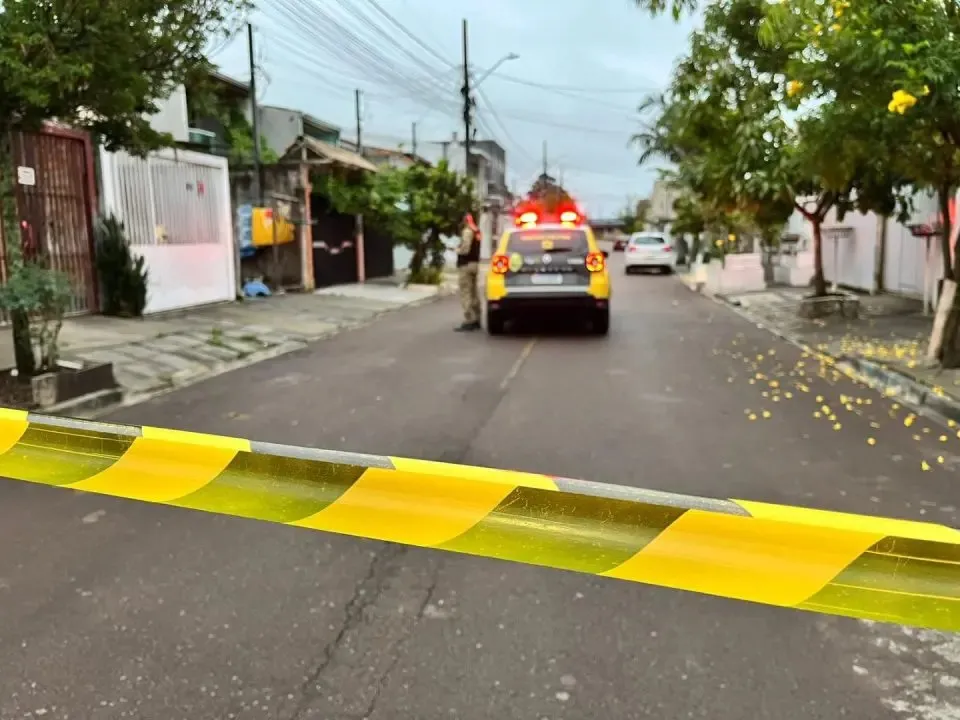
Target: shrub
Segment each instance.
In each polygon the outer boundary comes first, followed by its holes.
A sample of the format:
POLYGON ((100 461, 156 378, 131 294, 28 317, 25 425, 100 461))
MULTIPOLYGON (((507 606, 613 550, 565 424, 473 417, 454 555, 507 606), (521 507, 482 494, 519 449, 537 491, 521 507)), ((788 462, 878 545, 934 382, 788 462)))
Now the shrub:
POLYGON ((96 251, 96 264, 101 290, 102 314, 123 317, 141 317, 147 303, 148 280, 148 272, 145 266, 145 259, 132 253, 127 240, 123 223, 112 215, 98 219, 95 231, 96 251))

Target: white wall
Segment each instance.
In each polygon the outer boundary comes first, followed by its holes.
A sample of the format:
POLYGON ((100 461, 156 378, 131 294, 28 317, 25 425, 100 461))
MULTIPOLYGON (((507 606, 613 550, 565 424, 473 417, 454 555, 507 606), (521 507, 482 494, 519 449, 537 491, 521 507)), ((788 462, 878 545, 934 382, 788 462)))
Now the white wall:
MULTIPOLYGON (((835 211, 831 210, 822 224, 824 274, 829 283, 837 277, 834 249, 839 250, 840 284, 865 291, 873 291, 877 244, 879 240, 878 216, 873 213, 862 214, 854 211, 846 214, 842 223, 837 221, 835 211), (855 234, 851 240, 841 240, 839 248, 830 237, 829 228, 850 227, 855 234)), ((938 214, 935 200, 927 193, 918 193, 914 198, 914 212, 906 225, 891 218, 887 220, 884 273, 884 290, 908 295, 923 296, 923 291, 926 244, 923 239, 913 237, 907 225, 935 222, 938 214)), ((798 235, 801 239, 801 249, 812 249, 812 225, 796 210, 788 220, 786 232, 798 235)), ((933 270, 935 278, 941 275, 939 259, 933 270)))
POLYGON ((170 133, 176 142, 189 142, 187 102, 185 86, 179 85, 170 96, 161 102, 159 111, 150 118, 150 126, 154 131, 170 133))
POLYGON ((227 158, 189 151, 165 149, 141 159, 122 152, 109 153, 100 148, 104 209, 123 222, 132 251, 145 259, 149 273, 146 314, 232 300, 236 297, 235 247, 231 211, 227 158))

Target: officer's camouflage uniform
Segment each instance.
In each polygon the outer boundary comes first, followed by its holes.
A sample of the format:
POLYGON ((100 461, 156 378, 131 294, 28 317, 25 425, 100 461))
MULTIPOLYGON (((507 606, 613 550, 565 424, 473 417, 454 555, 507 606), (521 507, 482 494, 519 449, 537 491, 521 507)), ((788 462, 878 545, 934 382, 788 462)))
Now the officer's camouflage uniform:
POLYGON ((464 323, 462 327, 466 329, 480 327, 481 304, 478 292, 479 258, 479 237, 468 225, 462 232, 457 261, 459 294, 464 317, 464 323))

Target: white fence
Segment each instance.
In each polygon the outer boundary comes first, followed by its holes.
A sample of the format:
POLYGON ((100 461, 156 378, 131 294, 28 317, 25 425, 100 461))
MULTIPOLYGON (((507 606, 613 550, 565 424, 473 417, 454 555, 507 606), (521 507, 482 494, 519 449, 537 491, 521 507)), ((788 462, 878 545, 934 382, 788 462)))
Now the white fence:
POLYGON ((123 221, 133 253, 144 256, 149 273, 149 290, 146 313, 154 313, 231 300, 236 298, 235 248, 230 203, 228 164, 225 158, 195 152, 169 149, 153 153, 144 160, 124 153, 109 153, 101 149, 103 209, 123 221))

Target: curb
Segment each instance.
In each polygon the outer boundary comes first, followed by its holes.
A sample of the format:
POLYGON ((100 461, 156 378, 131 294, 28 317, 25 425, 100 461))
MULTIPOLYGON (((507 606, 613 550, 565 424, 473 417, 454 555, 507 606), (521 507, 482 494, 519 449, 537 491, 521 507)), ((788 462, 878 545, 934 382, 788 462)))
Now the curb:
POLYGON ((708 295, 684 283, 691 291, 727 308, 745 320, 804 351, 824 355, 833 359, 841 369, 846 370, 848 375, 877 390, 897 397, 900 401, 916 410, 925 409, 945 425, 950 421, 960 423, 960 401, 945 394, 936 392, 934 388, 906 373, 876 362, 853 356, 837 355, 824 351, 815 351, 799 338, 780 329, 766 325, 748 314, 740 304, 720 295, 708 295))
POLYGON ((456 291, 439 289, 437 293, 396 307, 376 312, 366 321, 349 323, 323 334, 303 340, 291 340, 259 353, 253 353, 243 358, 214 365, 208 371, 172 378, 168 384, 144 391, 125 392, 121 389, 99 393, 47 409, 46 413, 57 414, 72 413, 73 418, 96 419, 116 410, 137 405, 156 398, 227 373, 290 354, 340 334, 371 325, 384 316, 410 308, 420 307, 453 295, 456 291), (108 393, 111 397, 99 397, 108 393))

